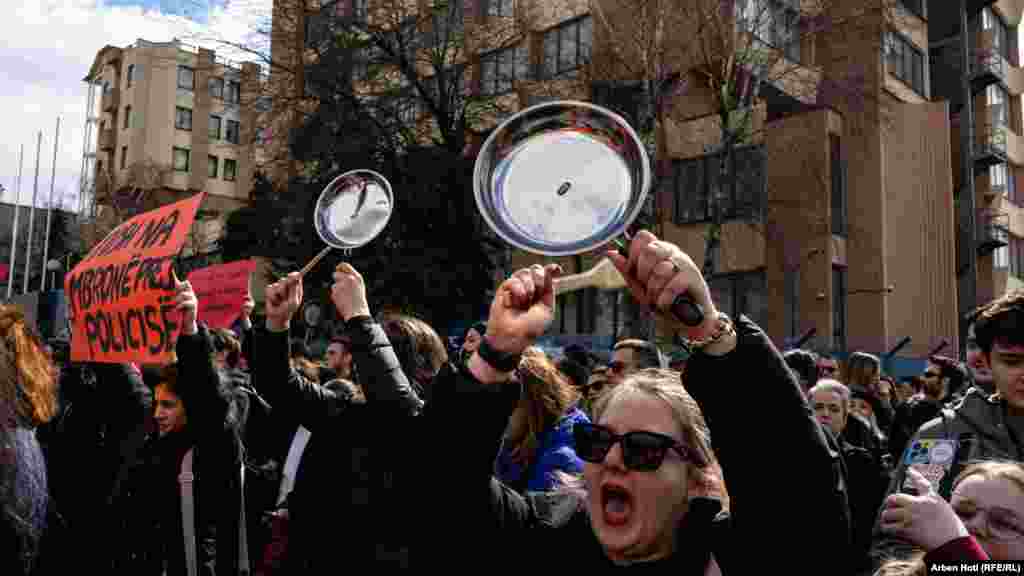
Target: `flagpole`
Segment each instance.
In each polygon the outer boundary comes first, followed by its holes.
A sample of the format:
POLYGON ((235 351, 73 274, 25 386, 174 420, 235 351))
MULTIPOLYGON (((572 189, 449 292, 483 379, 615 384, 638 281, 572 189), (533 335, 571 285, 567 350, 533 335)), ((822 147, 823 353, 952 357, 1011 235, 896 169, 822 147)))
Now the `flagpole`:
POLYGON ((16 252, 18 229, 20 194, 20 188, 22 177, 23 158, 24 146, 22 143, 19 153, 19 167, 15 193, 15 198, 13 204, 13 212, 12 239, 10 262, 8 273, 7 300, 9 301, 12 297, 15 274, 16 252))
POLYGON ((37 141, 37 156, 32 201, 30 209, 28 237, 27 238, 26 257, 23 288, 23 294, 28 294, 30 268, 32 257, 31 251, 32 249, 34 229, 34 214, 37 198, 41 148, 42 136, 42 132, 39 130, 37 141))
POLYGON ((53 161, 51 175, 51 184, 48 204, 47 208, 46 231, 44 238, 44 250, 42 264, 43 268, 42 271, 41 292, 45 292, 48 273, 48 252, 52 221, 53 199, 55 184, 55 178, 61 119, 58 115, 56 123, 56 128, 53 152, 53 161))

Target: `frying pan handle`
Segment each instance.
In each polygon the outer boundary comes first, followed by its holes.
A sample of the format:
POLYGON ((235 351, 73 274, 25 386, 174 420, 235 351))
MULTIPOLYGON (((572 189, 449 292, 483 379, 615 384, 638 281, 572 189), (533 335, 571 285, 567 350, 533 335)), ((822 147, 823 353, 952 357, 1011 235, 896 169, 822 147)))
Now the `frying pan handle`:
MULTIPOLYGON (((675 318, 686 326, 693 327, 700 326, 705 321, 705 315, 702 307, 685 294, 680 294, 674 300, 670 309, 675 318)), ((626 258, 629 257, 627 246, 621 241, 617 239, 614 242, 620 255, 626 258)))

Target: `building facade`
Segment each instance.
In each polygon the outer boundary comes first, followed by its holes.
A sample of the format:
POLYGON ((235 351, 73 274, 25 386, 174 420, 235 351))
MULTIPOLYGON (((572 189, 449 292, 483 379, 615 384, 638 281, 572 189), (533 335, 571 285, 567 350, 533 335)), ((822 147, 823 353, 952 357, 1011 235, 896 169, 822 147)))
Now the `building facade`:
POLYGON ((253 176, 261 156, 255 139, 258 116, 263 105, 259 66, 253 63, 234 64, 218 58, 212 50, 190 47, 178 41, 159 43, 140 40, 128 47, 107 46, 99 51, 84 81, 90 85, 82 177, 84 208, 103 212, 115 204, 125 215, 202 192, 208 193, 185 253, 211 251, 227 214, 248 202, 253 176))
MULTIPOLYGON (((669 102, 672 116, 657 123, 658 187, 650 192, 656 231, 701 262, 716 209, 721 215, 721 242, 716 273, 709 281, 717 303, 726 313, 751 315, 781 346, 814 328, 817 335, 808 346, 840 353, 860 349, 883 354, 908 335, 913 340, 898 354, 919 359, 944 338, 956 346, 958 337, 953 176, 955 167, 949 102, 932 98, 928 63, 929 31, 920 2, 902 0, 893 12, 858 21, 857 27, 832 26, 804 34, 813 19, 796 0, 738 0, 731 16, 737 35, 752 33, 783 55, 777 65, 794 67, 798 82, 781 73, 776 81, 764 82, 752 103, 755 132, 728 161, 728 179, 719 179, 718 147, 721 138, 712 97, 696 80, 669 102), (748 31, 743 25, 747 14, 768 10, 773 25, 748 31), (843 90, 836 78, 858 83, 855 97, 843 90)), ((635 5, 617 0, 569 0, 545 3, 504 0, 452 0, 466 29, 481 31, 456 65, 468 67, 466 92, 493 96, 514 110, 551 98, 576 98, 606 105, 635 120, 641 115, 636 101, 616 88, 637 81, 615 63, 637 43, 626 25, 604 26, 598 22, 645 22, 635 5), (511 17, 520 31, 507 37, 493 32, 511 17)), ((579 334, 610 341, 628 335, 643 335, 644 323, 624 292, 589 290, 559 296, 555 335, 579 334)), ((319 2, 303 0, 275 1, 275 55, 295 60, 305 57, 310 18, 323 17, 319 2)), ((683 18, 669 25, 673 32, 663 51, 686 79, 700 56, 691 49, 694 33, 683 18)), ((347 17, 375 18, 373 0, 324 4, 347 17)), ((596 257, 587 255, 558 260, 569 273, 590 268, 596 257)), ((541 261, 532 254, 510 253, 508 270, 541 261)), ((284 92, 301 90, 301 79, 291 76, 277 81, 284 92)), ((828 16, 842 22, 849 3, 837 2, 828 16)), ((413 14, 431 9, 428 2, 414 2, 407 9, 413 14)))
POLYGON ((1024 3, 1016 0, 957 2, 938 2, 933 0, 927 3, 933 96, 949 100, 954 156, 954 185, 961 195, 972 194, 974 214, 977 302, 986 302, 1010 289, 1024 287, 1024 188, 1024 144, 1022 122, 1021 95, 1024 90, 1024 71, 1021 67, 1018 25, 1024 12, 1024 3), (964 164, 971 166, 971 181, 964 180, 964 164), (963 104, 969 93, 971 108, 966 110, 963 104), (962 34, 965 23, 967 32, 966 43, 962 34), (969 67, 964 70, 964 59, 969 67))

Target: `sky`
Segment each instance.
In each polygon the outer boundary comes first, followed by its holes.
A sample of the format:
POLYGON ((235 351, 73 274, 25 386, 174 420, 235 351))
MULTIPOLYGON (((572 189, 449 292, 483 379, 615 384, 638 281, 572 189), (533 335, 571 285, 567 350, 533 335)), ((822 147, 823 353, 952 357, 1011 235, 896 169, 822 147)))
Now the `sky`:
POLYGON ((127 46, 139 39, 161 42, 178 38, 188 44, 207 47, 232 60, 241 61, 253 58, 229 49, 224 42, 256 47, 262 42, 257 30, 267 22, 273 0, 0 0, 4 4, 7 21, 4 43, 0 50, 0 70, 4 71, 6 81, 0 84, 0 125, 4 126, 0 140, 0 184, 3 188, 2 202, 14 202, 17 185, 19 149, 24 146, 20 195, 20 204, 29 205, 33 196, 38 131, 43 133, 39 165, 37 206, 45 205, 50 195, 56 120, 61 119, 54 184, 54 205, 77 210, 79 173, 81 168, 88 87, 83 81, 98 51, 106 45, 127 46))

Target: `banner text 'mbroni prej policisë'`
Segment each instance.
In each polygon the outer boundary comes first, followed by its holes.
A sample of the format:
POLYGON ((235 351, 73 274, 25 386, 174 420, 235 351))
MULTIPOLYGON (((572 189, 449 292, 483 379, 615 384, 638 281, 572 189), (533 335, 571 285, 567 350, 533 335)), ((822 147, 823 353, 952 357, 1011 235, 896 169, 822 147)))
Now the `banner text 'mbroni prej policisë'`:
POLYGON ((176 334, 180 328, 174 302, 173 261, 185 240, 204 195, 200 195, 141 214, 120 225, 95 247, 64 281, 72 327, 72 360, 102 362, 163 362, 170 359, 176 334))

